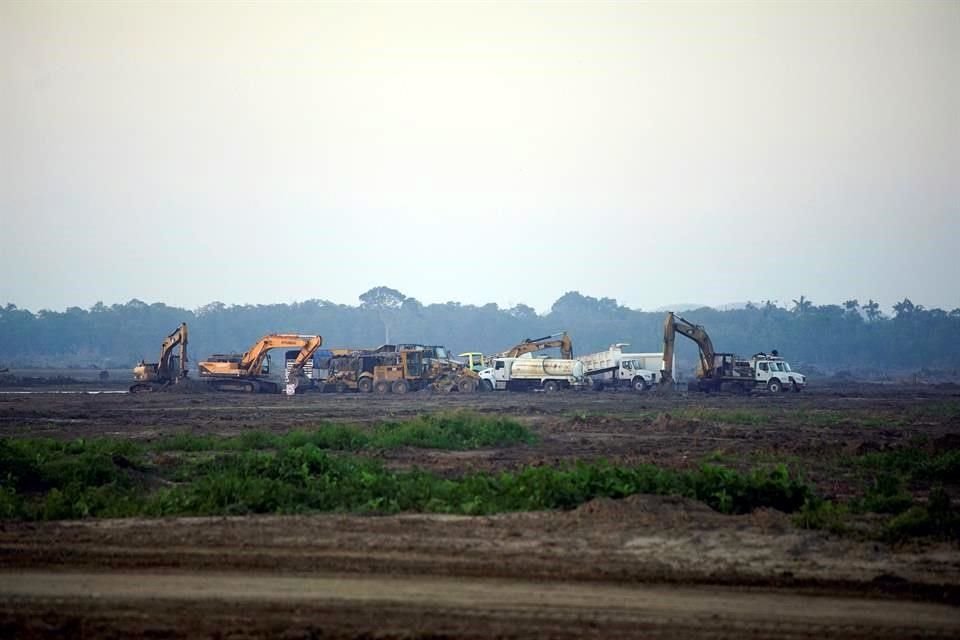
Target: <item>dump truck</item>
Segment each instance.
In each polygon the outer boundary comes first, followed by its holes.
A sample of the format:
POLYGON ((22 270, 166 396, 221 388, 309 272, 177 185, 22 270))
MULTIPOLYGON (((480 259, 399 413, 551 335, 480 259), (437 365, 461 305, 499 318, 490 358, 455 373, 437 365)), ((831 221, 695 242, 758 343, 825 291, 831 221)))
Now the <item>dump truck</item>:
POLYGON ((423 351, 418 349, 406 350, 395 350, 392 344, 375 350, 357 350, 347 354, 334 355, 329 362, 328 376, 324 382, 324 389, 332 389, 340 393, 351 391, 363 393, 404 393, 421 389, 430 384, 429 369, 424 363, 423 351))
POLYGON ((745 358, 732 353, 719 353, 715 351, 711 339, 704 328, 669 312, 665 318, 664 329, 664 369, 662 373, 665 388, 673 385, 673 366, 676 334, 684 335, 698 345, 699 359, 695 380, 688 383, 688 390, 709 392, 725 389, 743 392, 748 392, 756 388, 764 388, 774 393, 790 390, 800 392, 806 385, 806 376, 793 370, 775 349, 769 354, 760 351, 749 358, 745 358))
POLYGON ((546 358, 519 357, 493 358, 491 366, 479 373, 481 391, 507 390, 512 391, 526 391, 541 390, 547 392, 554 392, 564 389, 581 387, 584 382, 584 366, 579 360, 546 358))
POLYGON ((656 382, 656 376, 654 372, 645 368, 641 360, 622 353, 617 345, 605 351, 590 354, 577 358, 583 363, 586 380, 593 389, 598 391, 607 388, 626 388, 642 392, 650 389, 656 382))
POLYGON ((152 392, 177 383, 186 378, 188 374, 187 363, 187 350, 188 334, 186 322, 182 324, 164 339, 161 346, 159 361, 155 363, 146 363, 143 359, 134 367, 133 374, 135 382, 128 390, 132 393, 152 392), (174 351, 179 346, 179 355, 174 351))

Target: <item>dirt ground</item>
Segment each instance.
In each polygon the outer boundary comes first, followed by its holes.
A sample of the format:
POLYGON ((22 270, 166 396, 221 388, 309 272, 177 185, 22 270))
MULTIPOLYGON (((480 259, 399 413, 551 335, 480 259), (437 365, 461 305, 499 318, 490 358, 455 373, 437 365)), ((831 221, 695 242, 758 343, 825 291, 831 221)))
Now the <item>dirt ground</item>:
MULTIPOLYGON (((688 499, 637 495, 620 501, 596 500, 566 512, 519 513, 485 517, 320 515, 107 520, 37 523, 0 522, 0 637, 173 637, 692 637, 960 637, 960 547, 947 542, 914 542, 895 546, 795 528, 788 516, 769 510, 728 517, 688 499)), ((178 432, 232 435, 248 430, 315 429, 330 421, 360 424, 458 408, 517 417, 539 435, 537 444, 464 452, 402 449, 369 453, 396 468, 416 466, 447 474, 599 459, 625 464, 648 462, 679 468, 695 466, 711 455, 744 467, 769 458, 798 460, 823 496, 844 497, 850 481, 821 465, 830 453, 881 451, 924 439, 935 447, 957 448, 960 431, 955 407, 960 403, 958 388, 853 386, 774 396, 673 395, 668 397, 625 393, 483 394, 462 397, 415 394, 403 397, 309 394, 292 398, 217 394, 0 394, 0 436, 68 438, 106 436, 148 441, 178 432)))

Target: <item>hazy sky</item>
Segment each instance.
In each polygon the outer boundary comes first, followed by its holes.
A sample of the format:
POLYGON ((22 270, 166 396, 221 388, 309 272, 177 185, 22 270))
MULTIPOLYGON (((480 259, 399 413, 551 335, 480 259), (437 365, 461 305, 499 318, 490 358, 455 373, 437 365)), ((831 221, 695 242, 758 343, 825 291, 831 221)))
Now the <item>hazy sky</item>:
POLYGON ((817 304, 871 296, 886 305, 906 296, 925 306, 960 307, 960 2, 832 3, 437 3, 19 2, 0 2, 0 299, 33 309, 140 299, 194 307, 212 301, 261 303, 321 298, 354 305, 358 294, 381 283, 428 302, 530 304, 542 311, 567 290, 614 298, 631 307, 809 297, 817 304))

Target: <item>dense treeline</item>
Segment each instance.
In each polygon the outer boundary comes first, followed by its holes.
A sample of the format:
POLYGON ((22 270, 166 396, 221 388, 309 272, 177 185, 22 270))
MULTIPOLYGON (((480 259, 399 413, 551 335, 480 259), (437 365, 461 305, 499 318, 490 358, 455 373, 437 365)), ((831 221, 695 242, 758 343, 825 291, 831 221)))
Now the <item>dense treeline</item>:
MULTIPOLYGON (((664 313, 627 309, 608 297, 599 299, 573 292, 561 296, 545 316, 522 304, 506 310, 494 304, 478 306, 455 303, 425 305, 394 290, 380 286, 361 295, 357 307, 317 299, 288 304, 226 306, 216 302, 192 311, 133 299, 129 303, 33 313, 10 304, 0 310, 0 363, 4 366, 75 366, 126 367, 143 357, 155 361, 161 339, 184 320, 190 325, 190 350, 194 361, 211 353, 243 351, 258 337, 269 332, 320 333, 328 346, 375 346, 386 341, 444 344, 455 351, 495 352, 526 338, 542 336, 565 328, 573 336, 576 354, 599 350, 614 342, 627 342, 635 351, 660 351, 664 313)), ((872 300, 862 306, 856 301, 818 306, 801 296, 789 309, 768 303, 725 311, 703 308, 682 313, 687 319, 706 326, 718 349, 745 354, 777 348, 795 363, 826 369, 883 369, 895 371, 960 368, 960 310, 926 309, 907 300, 894 305, 893 315, 886 316, 872 300)), ((696 356, 691 343, 679 341, 681 361, 690 362, 696 356)))

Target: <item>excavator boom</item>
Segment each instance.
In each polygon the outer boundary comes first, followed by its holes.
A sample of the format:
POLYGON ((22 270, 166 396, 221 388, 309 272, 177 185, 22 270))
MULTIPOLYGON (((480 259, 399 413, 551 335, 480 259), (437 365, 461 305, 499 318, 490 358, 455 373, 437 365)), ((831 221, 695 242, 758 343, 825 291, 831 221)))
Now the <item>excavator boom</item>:
POLYGON ((130 388, 131 393, 150 392, 178 382, 187 376, 187 349, 188 335, 186 322, 182 324, 162 341, 159 360, 155 363, 139 362, 133 370, 134 383, 130 388), (179 345, 179 361, 175 364, 174 350, 179 345))
POLYGON ((662 372, 662 379, 665 384, 669 384, 673 382, 672 370, 675 350, 675 337, 678 333, 690 339, 698 345, 700 361, 699 377, 711 377, 714 366, 715 351, 709 336, 703 327, 692 323, 676 315, 672 312, 668 312, 664 325, 664 352, 663 356, 665 368, 662 372))
POLYGON ((573 355, 573 346, 572 341, 565 331, 535 339, 527 339, 508 350, 490 357, 489 359, 496 358, 513 358, 518 357, 524 354, 551 348, 560 348, 562 359, 572 359, 573 355))
POLYGON ((260 377, 269 351, 278 348, 301 348, 288 374, 287 383, 293 382, 301 369, 322 344, 322 336, 314 335, 282 334, 269 334, 259 340, 241 356, 212 357, 206 361, 198 363, 201 377, 212 378, 211 383, 217 388, 223 390, 256 391, 267 391, 276 392, 278 388, 275 383, 260 377))
POLYGON ((298 365, 294 365, 301 367, 322 344, 322 337, 292 334, 272 334, 263 337, 244 354, 239 364, 239 368, 254 375, 259 375, 262 370, 263 363, 269 351, 276 348, 287 348, 300 347, 301 351, 297 358, 298 365))
POLYGON ((188 335, 186 322, 182 324, 164 340, 161 347, 160 357, 158 363, 158 372, 161 377, 174 379, 186 376, 187 368, 187 349, 188 335), (173 356, 174 348, 179 345, 180 355, 178 369, 175 373, 173 370, 173 356))

